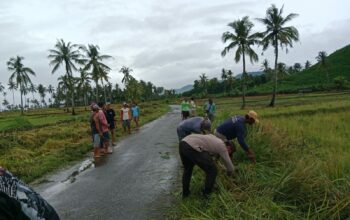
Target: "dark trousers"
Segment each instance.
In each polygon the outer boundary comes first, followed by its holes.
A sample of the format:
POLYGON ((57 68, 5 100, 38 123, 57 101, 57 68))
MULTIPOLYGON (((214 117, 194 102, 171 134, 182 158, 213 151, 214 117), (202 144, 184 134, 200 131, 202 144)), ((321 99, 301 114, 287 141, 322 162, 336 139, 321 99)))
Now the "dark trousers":
POLYGON ((183 188, 183 195, 186 196, 190 193, 190 182, 194 165, 199 166, 206 174, 204 194, 210 194, 214 185, 217 174, 217 169, 215 163, 208 152, 202 151, 204 152, 199 152, 193 149, 190 145, 183 141, 179 142, 179 151, 180 155, 184 168, 183 176, 182 180, 183 188))

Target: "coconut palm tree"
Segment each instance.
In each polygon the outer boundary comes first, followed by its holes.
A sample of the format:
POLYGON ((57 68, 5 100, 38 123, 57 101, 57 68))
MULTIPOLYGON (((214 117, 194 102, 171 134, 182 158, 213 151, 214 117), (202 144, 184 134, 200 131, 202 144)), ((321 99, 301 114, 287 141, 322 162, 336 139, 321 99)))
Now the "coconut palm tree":
POLYGON ((133 77, 131 76, 131 72, 132 72, 134 71, 130 68, 124 66, 120 69, 119 73, 120 72, 125 75, 123 76, 122 80, 122 84, 123 82, 126 86, 128 84, 133 77))
POLYGON ((227 73, 227 82, 229 89, 229 94, 232 94, 232 89, 233 89, 232 87, 234 83, 235 79, 234 80, 233 72, 230 70, 228 70, 227 73))
POLYGON ((107 60, 112 58, 112 56, 100 54, 100 50, 99 46, 89 44, 88 47, 84 46, 80 46, 79 48, 84 52, 84 59, 82 59, 83 63, 85 64, 84 71, 91 71, 91 76, 94 81, 96 85, 96 100, 98 103, 99 99, 98 82, 100 79, 102 84, 103 84, 103 80, 107 81, 108 79, 108 73, 111 69, 111 68, 102 62, 105 60, 107 60))
MULTIPOLYGON (((5 88, 1 83, 0 81, 0 93, 2 93, 3 92, 5 88)), ((1 111, 1 107, 0 109, 1 111)), ((5 100, 5 97, 4 98, 5 100)))
POLYGON ((51 103, 53 98, 53 94, 55 90, 53 86, 50 84, 49 85, 47 89, 48 92, 51 96, 50 101, 50 105, 51 103))
POLYGON ((327 82, 329 82, 329 78, 328 67, 329 66, 327 57, 327 53, 324 51, 320 51, 317 56, 316 59, 319 63, 319 66, 323 69, 325 70, 327 79, 327 82))
POLYGON ((39 94, 41 98, 42 108, 45 103, 45 98, 46 94, 45 94, 47 90, 42 84, 39 84, 37 88, 39 94))
POLYGON ((243 62, 242 85, 242 108, 245 108, 245 101, 246 79, 247 75, 246 68, 246 61, 245 59, 247 55, 252 63, 258 61, 258 56, 253 49, 252 46, 259 43, 260 33, 252 33, 253 24, 247 16, 232 22, 227 25, 233 29, 233 33, 227 32, 223 33, 222 38, 223 43, 230 42, 228 46, 225 47, 221 54, 224 57, 231 49, 237 48, 235 54, 235 62, 238 63, 242 57, 243 62))
POLYGON ((222 70, 221 77, 224 87, 224 94, 226 94, 226 83, 227 77, 226 70, 223 68, 222 70))
POLYGON ((34 94, 37 90, 35 85, 33 83, 29 85, 28 91, 32 93, 32 100, 34 100, 35 99, 34 94))
POLYGON ((62 97, 62 96, 66 97, 65 100, 65 105, 67 112, 68 110, 68 104, 67 106, 68 101, 67 97, 68 97, 70 82, 68 75, 63 75, 59 77, 58 78, 58 86, 57 90, 58 96, 62 97))
POLYGON ((12 94, 13 98, 12 96, 13 100, 12 107, 16 106, 15 105, 14 90, 17 90, 16 84, 12 81, 9 81, 8 85, 8 89, 12 91, 12 94))
POLYGON ((198 77, 200 77, 200 81, 199 82, 203 95, 206 96, 207 94, 207 90, 208 78, 205 73, 202 74, 198 77))
POLYGON ((308 59, 305 63, 304 69, 306 70, 310 68, 312 64, 311 63, 308 59))
POLYGON ((83 69, 80 69, 80 76, 78 86, 78 88, 82 89, 82 91, 84 95, 84 103, 85 109, 86 111, 87 102, 87 98, 86 96, 88 91, 87 90, 89 87, 91 82, 91 78, 89 73, 83 69))
POLYGON ((81 55, 78 49, 77 50, 78 46, 79 45, 71 44, 71 42, 65 43, 63 39, 57 40, 57 41, 55 45, 55 49, 53 49, 49 50, 50 54, 48 57, 50 60, 51 58, 50 65, 53 65, 52 74, 56 72, 60 67, 62 64, 65 68, 65 70, 68 82, 68 87, 70 91, 71 96, 72 110, 72 115, 75 115, 75 109, 74 111, 75 105, 75 95, 73 79, 73 71, 77 71, 77 66, 76 68, 75 64, 80 64, 82 63, 81 59, 81 55))
POLYGON ((285 26, 287 22, 291 21, 293 19, 298 16, 298 14, 292 13, 284 17, 282 16, 283 12, 283 7, 279 10, 273 3, 272 6, 267 9, 265 18, 258 18, 257 20, 266 26, 266 30, 262 33, 263 37, 262 41, 263 51, 267 50, 270 45, 274 48, 275 58, 275 72, 274 76, 275 76, 273 89, 271 102, 270 102, 269 106, 273 107, 275 105, 276 93, 277 93, 278 67, 277 69, 278 61, 279 47, 285 48, 288 53, 287 47, 293 47, 293 42, 299 41, 299 33, 297 29, 293 26, 285 26))
POLYGON ((23 99, 23 95, 26 93, 26 89, 28 85, 28 84, 32 84, 29 74, 35 76, 35 72, 30 68, 29 67, 25 67, 22 62, 24 59, 24 57, 18 56, 15 57, 11 57, 9 61, 7 63, 8 69, 9 71, 13 71, 10 77, 9 81, 11 81, 15 82, 16 86, 16 87, 20 89, 21 101, 21 115, 25 114, 24 113, 23 99))

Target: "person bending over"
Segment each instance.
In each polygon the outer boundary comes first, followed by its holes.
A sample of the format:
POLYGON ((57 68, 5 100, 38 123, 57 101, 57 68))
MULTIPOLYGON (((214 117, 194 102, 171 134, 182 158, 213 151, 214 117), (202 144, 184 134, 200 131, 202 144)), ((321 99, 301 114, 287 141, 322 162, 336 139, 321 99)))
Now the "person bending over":
POLYGON ((180 141, 179 146, 179 150, 180 156, 184 169, 182 180, 182 184, 183 190, 182 192, 183 198, 187 197, 190 193, 190 182, 192 174, 193 168, 196 165, 202 169, 206 173, 205 186, 203 192, 203 196, 208 196, 212 191, 216 178, 217 174, 217 170, 216 165, 213 159, 212 160, 212 155, 219 155, 223 160, 229 176, 233 173, 234 167, 230 158, 230 155, 232 151, 232 146, 211 134, 206 135, 198 134, 191 134, 180 141))
POLYGON ((254 111, 250 111, 244 116, 234 116, 226 120, 221 124, 218 126, 214 133, 218 137, 224 141, 231 141, 236 138, 237 138, 238 141, 241 147, 243 148, 247 155, 250 160, 254 163, 256 162, 255 155, 253 151, 247 144, 245 141, 245 139, 247 132, 246 128, 246 124, 252 125, 259 122, 257 113, 254 111))
POLYGON ((192 133, 200 134, 201 133, 206 134, 210 133, 211 129, 211 123, 209 119, 208 118, 198 117, 194 117, 181 121, 177 127, 177 134, 180 142, 184 137, 185 137, 191 134, 192 133))

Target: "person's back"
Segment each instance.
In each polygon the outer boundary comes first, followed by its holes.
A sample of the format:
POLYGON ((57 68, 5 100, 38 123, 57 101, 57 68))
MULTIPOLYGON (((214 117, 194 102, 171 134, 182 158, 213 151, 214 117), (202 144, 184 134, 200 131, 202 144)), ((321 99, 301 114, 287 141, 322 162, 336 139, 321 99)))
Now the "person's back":
POLYGON ((111 108, 110 108, 106 110, 106 117, 108 124, 114 124, 115 122, 114 123, 115 117, 115 111, 111 108))
POLYGON ((198 133, 202 132, 200 126, 202 122, 205 119, 202 117, 193 117, 191 118, 190 118, 180 122, 178 126, 185 130, 186 131, 190 131, 198 133))
POLYGON ((201 125, 204 119, 203 117, 194 117, 182 121, 180 122, 177 128, 177 131, 179 140, 192 133, 201 133, 201 125))
POLYGON ((235 138, 240 134, 246 135, 246 133, 245 118, 242 116, 235 116, 226 120, 221 124, 217 127, 216 131, 223 135, 229 140, 231 140, 235 138))
POLYGON ((101 124, 102 133, 103 132, 107 132, 109 131, 108 124, 105 114, 104 114, 103 110, 100 109, 97 113, 98 115, 99 120, 101 124))
POLYGON ((184 100, 183 102, 182 100, 181 106, 181 110, 184 111, 189 111, 190 109, 190 105, 188 101, 184 100))
POLYGON ((131 110, 132 110, 132 116, 135 117, 139 117, 140 111, 139 107, 136 105, 134 106, 133 106, 131 110))

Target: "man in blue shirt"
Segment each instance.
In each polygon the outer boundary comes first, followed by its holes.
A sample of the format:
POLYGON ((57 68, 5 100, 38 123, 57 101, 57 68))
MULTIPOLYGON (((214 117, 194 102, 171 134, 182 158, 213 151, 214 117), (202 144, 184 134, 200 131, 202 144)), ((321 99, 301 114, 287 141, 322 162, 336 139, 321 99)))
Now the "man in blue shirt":
POLYGON ((246 125, 247 124, 251 125, 259 122, 257 113, 254 111, 250 111, 244 116, 235 116, 226 120, 221 124, 218 126, 215 132, 215 135, 220 138, 224 141, 228 141, 232 140, 236 138, 240 145, 246 153, 249 159, 254 163, 255 163, 255 155, 251 148, 249 148, 249 147, 245 141, 245 137, 247 133, 245 124, 246 125))

